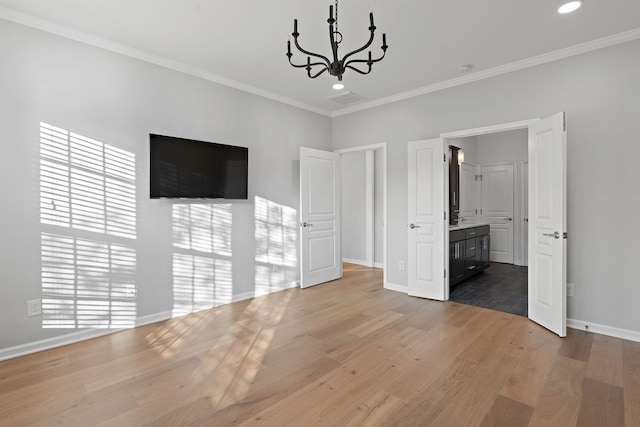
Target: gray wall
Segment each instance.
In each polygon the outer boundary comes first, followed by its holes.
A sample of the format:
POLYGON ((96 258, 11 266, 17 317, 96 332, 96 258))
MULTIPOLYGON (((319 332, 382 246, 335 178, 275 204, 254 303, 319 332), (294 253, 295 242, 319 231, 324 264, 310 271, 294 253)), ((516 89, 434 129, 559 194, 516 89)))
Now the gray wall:
MULTIPOLYGON (((119 239, 135 251, 134 281, 137 287, 134 312, 137 318, 175 311, 173 272, 176 234, 172 216, 172 206, 187 203, 149 199, 148 133, 156 133, 249 147, 249 200, 215 205, 231 211, 230 254, 200 253, 204 257, 217 257, 230 267, 232 287, 222 299, 276 290, 297 281, 297 230, 299 146, 331 150, 331 119, 279 103, 15 24, 0 20, 0 51, 3 57, 0 72, 0 236, 0 349, 65 335, 78 329, 42 328, 43 317, 26 317, 26 300, 41 298, 41 232, 59 232, 73 238, 100 240, 104 235, 69 228, 45 226, 40 223, 39 199, 40 177, 40 123, 44 122, 97 140, 135 155, 135 202, 136 234, 134 239, 119 239), (284 247, 284 256, 277 246, 284 247)), ((208 206, 212 203, 194 202, 208 206)))
POLYGON ((341 208, 342 214, 341 218, 342 224, 342 253, 343 259, 366 262, 366 211, 365 192, 366 170, 365 150, 341 154, 342 202, 341 208))
POLYGON ((406 185, 407 141, 437 137, 442 133, 546 116, 562 111, 568 112, 568 281, 575 283, 575 297, 568 300, 568 317, 634 331, 640 331, 640 313, 637 309, 640 292, 635 264, 640 255, 640 248, 633 237, 632 214, 640 209, 640 194, 635 187, 638 180, 636 162, 640 155, 640 145, 636 125, 640 110, 640 81, 637 71, 640 67, 640 41, 634 41, 524 70, 338 117, 333 120, 333 148, 338 149, 384 141, 388 142, 389 206, 388 281, 399 286, 407 285, 407 273, 398 269, 398 261, 407 259, 407 190, 406 185))

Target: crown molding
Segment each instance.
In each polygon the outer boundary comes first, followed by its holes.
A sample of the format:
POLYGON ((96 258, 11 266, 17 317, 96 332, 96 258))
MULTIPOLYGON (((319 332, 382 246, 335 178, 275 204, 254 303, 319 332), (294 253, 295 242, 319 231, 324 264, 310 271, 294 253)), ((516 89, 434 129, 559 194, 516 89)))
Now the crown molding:
POLYGON ((461 77, 455 78, 419 88, 338 110, 333 111, 331 115, 333 118, 360 111, 396 102, 450 88, 536 66, 608 47, 635 40, 640 38, 640 27, 631 30, 583 43, 554 51, 481 71, 461 77))
POLYGON ((623 43, 640 39, 640 27, 630 30, 554 51, 456 78, 444 81, 341 109, 332 111, 315 106, 222 76, 126 45, 115 42, 37 17, 0 6, 0 18, 40 30, 85 44, 96 47, 199 78, 268 99, 325 116, 333 118, 415 97, 517 71, 623 43))
POLYGON ((122 44, 40 18, 0 6, 0 18, 9 21, 33 28, 88 45, 106 50, 182 73, 225 86, 305 110, 329 117, 331 117, 331 111, 308 104, 256 87, 246 84, 173 60, 122 44))

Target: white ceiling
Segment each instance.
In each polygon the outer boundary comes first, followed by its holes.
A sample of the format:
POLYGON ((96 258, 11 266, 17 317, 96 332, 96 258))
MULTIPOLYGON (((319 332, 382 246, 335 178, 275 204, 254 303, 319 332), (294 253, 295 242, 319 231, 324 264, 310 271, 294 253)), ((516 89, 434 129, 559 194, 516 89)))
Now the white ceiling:
MULTIPOLYGON (((200 70, 196 72, 220 81, 328 114, 346 107, 328 99, 337 93, 330 87, 337 79, 326 73, 316 79, 308 79, 305 69, 295 69, 289 65, 285 56, 287 39, 293 28, 293 19, 298 18, 301 45, 307 49, 330 56, 327 24, 329 0, 75 0, 0 0, 0 17, 44 28, 66 28, 68 34, 94 36, 200 70)), ((377 33, 372 49, 375 57, 380 51, 381 33, 387 33, 388 52, 384 60, 374 65, 372 73, 364 76, 348 70, 344 77, 345 89, 364 96, 364 105, 383 101, 387 98, 440 85, 460 77, 456 69, 463 64, 473 64, 473 69, 464 79, 510 68, 516 63, 563 49, 600 39, 621 40, 640 38, 640 0, 587 0, 583 8, 570 15, 559 15, 556 11, 562 0, 394 0, 342 0, 339 5, 340 29, 344 36, 340 54, 362 46, 368 37, 368 10, 373 9, 377 33), (625 37, 611 37, 626 32, 625 37)), ((306 61, 306 57, 293 51, 298 63, 306 61)))

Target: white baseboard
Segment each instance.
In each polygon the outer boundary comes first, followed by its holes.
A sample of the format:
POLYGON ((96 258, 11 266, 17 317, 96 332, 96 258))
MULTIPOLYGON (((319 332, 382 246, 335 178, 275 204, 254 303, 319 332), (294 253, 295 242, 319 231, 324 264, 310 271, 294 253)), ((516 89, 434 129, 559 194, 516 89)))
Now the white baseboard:
MULTIPOLYGON (((0 349, 0 361, 6 360, 63 346, 76 343, 87 340, 122 331, 127 329, 85 329, 87 330, 78 331, 51 338, 41 340, 4 349, 0 349)), ((173 311, 170 310, 139 317, 134 321, 134 327, 138 327, 170 319, 173 317, 173 311)), ((271 291, 257 292, 248 292, 236 295, 232 297, 231 303, 240 301, 299 286, 299 281, 292 282, 283 284, 278 288, 271 291)), ((216 304, 217 307, 224 304, 216 304)))
MULTIPOLYGON (((342 258, 343 263, 348 263, 365 266, 365 267, 369 267, 369 266, 366 261, 347 258, 342 258)), ((373 266, 375 268, 384 268, 384 263, 376 262, 375 262, 373 266)))
POLYGON ((408 292, 408 288, 407 286, 399 285, 388 282, 384 285, 385 290, 386 289, 404 293, 407 294, 408 292))
POLYGON ((586 321, 567 318, 567 327, 574 329, 582 330, 609 336, 628 340, 638 342, 640 342, 640 332, 636 331, 618 328, 586 321))
POLYGON ((342 259, 343 263, 348 263, 365 266, 366 267, 368 267, 367 262, 363 260, 360 260, 348 258, 344 258, 342 259))

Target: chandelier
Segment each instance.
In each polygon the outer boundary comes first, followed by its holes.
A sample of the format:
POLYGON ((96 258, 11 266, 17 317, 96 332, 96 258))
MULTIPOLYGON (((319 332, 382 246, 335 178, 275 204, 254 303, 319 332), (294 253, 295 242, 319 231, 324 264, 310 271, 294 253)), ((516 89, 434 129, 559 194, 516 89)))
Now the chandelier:
POLYGON ((367 59, 351 59, 352 56, 365 50, 371 45, 374 39, 374 34, 376 29, 372 12, 369 13, 370 23, 369 29, 370 35, 368 42, 363 46, 345 55, 341 60, 338 53, 339 44, 342 42, 342 35, 338 29, 338 0, 335 0, 335 19, 333 14, 334 8, 333 4, 329 6, 329 35, 333 61, 331 61, 326 56, 308 51, 302 48, 297 40, 299 36, 297 19, 294 19, 294 30, 292 34, 294 43, 296 47, 299 51, 307 56, 307 60, 306 64, 294 64, 291 60, 292 55, 291 48, 291 40, 287 41, 287 56, 291 65, 296 68, 306 68, 309 78, 315 78, 328 71, 330 75, 336 76, 340 82, 344 73, 348 68, 361 74, 367 74, 371 72, 373 64, 380 61, 384 58, 388 47, 386 43, 386 33, 382 35, 382 55, 378 58, 372 58, 372 54, 369 50, 367 59), (321 62, 311 62, 311 56, 321 60, 321 62))

